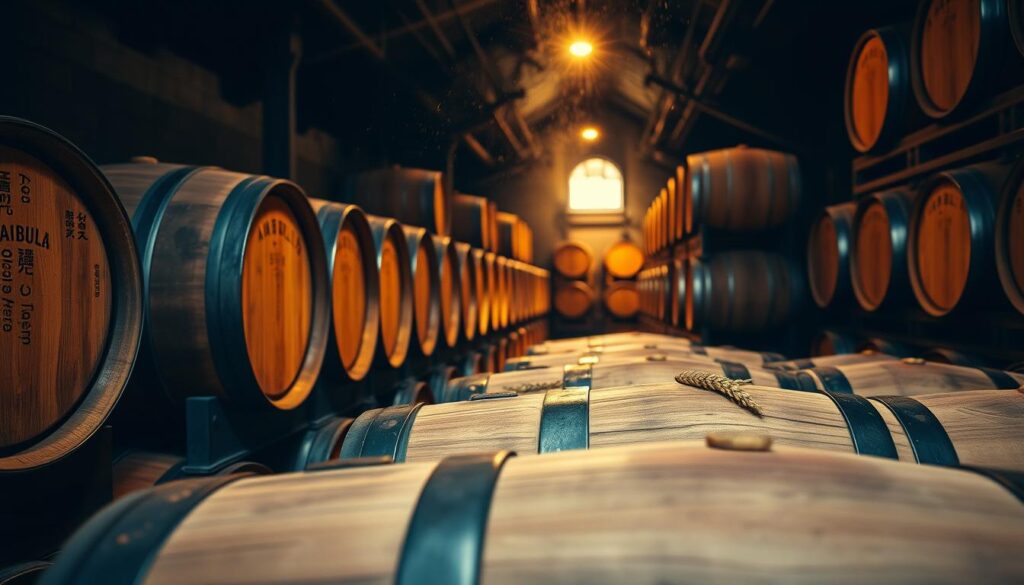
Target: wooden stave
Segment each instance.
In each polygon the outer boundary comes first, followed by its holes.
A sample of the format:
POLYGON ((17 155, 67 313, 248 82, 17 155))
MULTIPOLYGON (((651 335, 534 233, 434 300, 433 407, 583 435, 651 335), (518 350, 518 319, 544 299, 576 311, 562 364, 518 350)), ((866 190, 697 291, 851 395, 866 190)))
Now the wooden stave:
POLYGON ((62 136, 38 124, 10 116, 0 116, 0 134, 4 146, 27 153, 47 165, 70 186, 86 208, 106 244, 111 296, 110 315, 105 347, 90 381, 82 391, 73 409, 31 440, 0 449, 0 473, 35 469, 61 460, 81 447, 100 429, 112 412, 126 387, 141 344, 145 301, 139 255, 130 219, 110 182, 96 165, 76 146, 62 136))
POLYGON ((476 337, 479 325, 477 321, 480 317, 478 306, 477 273, 478 265, 474 260, 472 249, 469 243, 455 242, 455 250, 457 255, 460 284, 461 320, 462 324, 460 337, 463 342, 472 342, 476 337))
POLYGON ((473 248, 471 252, 477 279, 474 287, 477 306, 477 333, 479 337, 485 336, 490 332, 491 314, 491 302, 489 286, 488 268, 486 261, 486 256, 487 252, 483 249, 473 248))
POLYGON ((444 178, 440 171, 393 166, 369 170, 349 177, 346 183, 346 200, 359 205, 370 214, 392 217, 404 224, 422 227, 435 234, 445 236, 450 235, 452 200, 451 193, 444 188, 444 178))
POLYGON ((422 293, 415 290, 419 271, 425 271, 428 284, 426 313, 421 315, 418 310, 414 309, 414 331, 412 347, 414 354, 420 357, 431 357, 438 346, 441 336, 441 314, 440 301, 439 262, 430 233, 424 228, 402 225, 408 247, 410 271, 413 279, 413 298, 422 293), (420 265, 420 251, 428 262, 426 266, 420 265), (425 317, 426 323, 421 325, 425 317))
POLYGON ((869 312, 889 309, 895 307, 903 307, 913 299, 907 264, 907 242, 910 210, 913 203, 913 195, 908 191, 896 189, 871 194, 858 202, 853 218, 852 227, 850 231, 851 239, 849 264, 851 289, 860 307, 869 312), (858 276, 860 268, 857 242, 860 235, 859 227, 866 210, 873 204, 880 204, 884 209, 889 222, 889 241, 892 249, 889 283, 882 302, 874 303, 865 292, 858 276))
POLYGON ((449 317, 444 319, 445 313, 443 294, 439 293, 438 297, 441 308, 441 338, 448 349, 456 347, 463 332, 461 320, 462 312, 460 261, 455 246, 455 241, 448 237, 432 236, 436 254, 438 258, 438 279, 442 287, 445 280, 449 281, 451 296, 447 312, 449 317), (443 269, 448 266, 448 273, 443 269))
POLYGON ((572 279, 585 278, 589 272, 593 262, 593 254, 589 246, 582 242, 576 241, 564 241, 556 245, 552 255, 552 262, 555 272, 564 277, 572 279), (568 250, 571 248, 586 257, 586 267, 581 270, 573 270, 569 267, 559 264, 558 259, 560 253, 564 250, 568 250))
POLYGON ((499 274, 497 261, 498 255, 492 252, 487 252, 484 256, 484 261, 487 286, 487 296, 489 305, 490 319, 489 328, 492 333, 496 333, 501 330, 500 315, 500 287, 499 274))
MULTIPOLYGON (((907 396, 935 393, 945 393, 998 388, 995 381, 981 369, 929 362, 919 358, 905 358, 899 361, 846 365, 833 365, 823 372, 820 368, 800 370, 812 379, 818 388, 833 391, 843 391, 843 387, 851 389, 853 393, 863 396, 894 395, 907 396)), ((1024 386, 1024 375, 1006 372, 1009 379, 1024 386)))
POLYGON ((509 324, 509 281, 508 258, 498 254, 495 259, 496 292, 495 297, 497 304, 498 311, 497 316, 497 330, 505 330, 509 324))
POLYGON ((831 306, 842 306, 846 304, 852 292, 852 285, 850 281, 850 255, 852 236, 852 223, 857 204, 853 201, 825 207, 814 226, 808 239, 807 264, 808 284, 812 299, 821 308, 827 308, 831 306), (814 277, 815 268, 812 256, 816 226, 826 218, 830 219, 834 228, 836 238, 837 262, 836 281, 831 296, 819 289, 814 277))
POLYGON ((976 306, 995 300, 994 290, 1001 289, 992 252, 995 248, 994 232, 995 226, 995 201, 1008 172, 1007 166, 996 163, 982 163, 976 165, 945 171, 932 176, 919 185, 910 217, 907 245, 908 270, 912 291, 917 303, 925 312, 934 317, 945 316, 964 307, 976 306), (947 182, 959 190, 965 205, 971 233, 971 247, 966 281, 960 296, 952 308, 941 307, 929 298, 921 282, 918 264, 918 219, 923 212, 929 196, 935 187, 947 182))
POLYGON ((691 293, 692 313, 688 312, 687 329, 700 330, 707 328, 717 331, 749 332, 768 329, 781 325, 797 310, 800 302, 799 294, 801 283, 796 270, 785 257, 776 254, 752 251, 738 251, 719 254, 705 262, 690 261, 690 278, 686 290, 691 293), (772 283, 767 305, 755 321, 746 316, 737 317, 735 307, 748 305, 749 301, 739 297, 737 292, 761 293, 756 287, 735 286, 728 296, 714 293, 724 283, 731 283, 742 271, 743 266, 755 269, 747 274, 751 279, 772 283), (727 274, 727 280, 716 280, 716 274, 727 274), (716 301, 728 301, 716 306, 716 301))
POLYGON ((910 55, 911 86, 919 109, 931 119, 940 119, 963 114, 984 98, 1006 84, 1006 80, 1001 78, 1008 67, 1016 66, 1020 59, 1010 58, 1013 40, 1011 36, 1006 5, 1012 3, 1005 0, 979 0, 979 41, 971 80, 957 103, 949 110, 936 105, 928 94, 920 71, 922 59, 920 47, 923 29, 930 4, 929 0, 921 2, 911 30, 910 55))
MULTIPOLYGON (((376 362, 382 367, 396 369, 402 366, 411 352, 412 340, 414 335, 411 262, 404 230, 399 222, 391 218, 369 215, 368 219, 374 239, 375 251, 375 262, 379 273, 381 266, 384 240, 389 241, 396 255, 400 281, 400 313, 395 345, 391 351, 386 347, 383 320, 380 325, 381 332, 378 338, 379 342, 376 352, 376 362)), ((385 313, 381 308, 381 319, 385 313)))
POLYGON ((451 234, 454 239, 465 242, 476 248, 486 248, 492 238, 490 231, 487 198, 457 192, 453 197, 452 206, 452 217, 451 234))
POLYGON ((848 138, 854 149, 861 153, 876 151, 892 145, 903 135, 920 124, 921 114, 917 104, 911 84, 910 37, 910 25, 895 25, 868 29, 855 44, 847 70, 844 98, 844 116, 848 138), (885 114, 880 132, 874 142, 867 142, 858 137, 853 125, 852 118, 851 88, 856 61, 864 44, 873 39, 879 39, 885 48, 887 57, 888 89, 885 114))
MULTIPOLYGON (((1017 280, 1023 280, 1014 271, 1008 244, 1009 238, 1014 231, 1009 225, 1013 213, 1020 214, 1020 200, 1024 195, 1018 195, 1024 188, 1024 159, 1020 159, 1013 167, 1001 191, 995 223, 995 253, 997 272, 1002 289, 1010 304, 1019 312, 1024 314, 1024 286, 1019 285, 1017 280)), ((1024 237, 1017 233, 1018 238, 1024 237)), ((1014 7, 1013 2, 1008 3, 1014 7)), ((1024 52, 1024 44, 1021 51, 1024 52)))
MULTIPOLYGON (((141 375, 132 388, 151 385, 140 378, 153 374, 173 402, 191 395, 215 395, 233 402, 261 407, 269 404, 282 410, 297 408, 311 392, 327 352, 329 337, 329 288, 325 252, 316 215, 301 187, 281 179, 227 171, 214 167, 192 167, 154 163, 133 163, 101 167, 132 214, 142 259, 147 305, 143 348, 147 350, 141 375), (312 289, 310 327, 305 356, 290 388, 279 399, 266 396, 259 388, 252 366, 238 349, 246 347, 240 306, 242 263, 254 215, 265 198, 272 195, 282 200, 296 219, 309 259, 312 289), (178 230, 168 236, 163 233, 176 223, 197 228, 193 236, 206 238, 210 251, 174 260, 195 263, 187 273, 191 280, 182 280, 175 264, 157 261, 161 251, 180 250, 178 230), (180 301, 183 288, 205 297, 202 307, 180 301), (191 344, 175 345, 181 339, 190 339, 191 344), (216 301, 211 309, 205 299, 216 301), (125 173, 136 174, 130 181, 125 173), (154 295, 164 300, 153 302, 154 295), (192 367, 181 368, 183 361, 192 367)), ((141 390, 128 393, 133 403, 141 402, 141 390)))
MULTIPOLYGON (((364 270, 364 286, 367 296, 362 338, 355 362, 348 368, 342 362, 334 320, 331 319, 329 339, 330 343, 322 372, 332 379, 350 381, 360 381, 366 377, 375 361, 380 325, 379 296, 379 273, 376 269, 364 270)), ((376 267, 373 237, 367 216, 358 206, 311 199, 319 220, 325 246, 329 276, 332 282, 339 234, 347 223, 359 234, 360 253, 364 268, 376 267)))

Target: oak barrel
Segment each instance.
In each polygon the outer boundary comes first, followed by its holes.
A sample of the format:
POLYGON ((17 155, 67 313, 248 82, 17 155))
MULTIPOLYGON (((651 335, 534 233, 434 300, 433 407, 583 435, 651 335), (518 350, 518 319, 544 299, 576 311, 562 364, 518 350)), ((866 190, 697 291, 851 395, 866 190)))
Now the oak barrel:
POLYGON ((433 236, 435 252, 438 259, 439 301, 440 306, 441 336, 447 348, 454 348, 458 343, 462 325, 462 302, 461 298, 463 286, 459 266, 459 258, 455 247, 455 243, 450 237, 433 236))
POLYGON ((854 215, 849 259, 851 287, 858 303, 865 311, 874 311, 903 305, 912 298, 907 265, 907 246, 908 220, 913 200, 913 194, 905 190, 893 190, 871 194, 859 201, 854 215))
POLYGON ((644 265, 644 255, 642 249, 630 240, 622 240, 613 244, 605 251, 603 263, 606 274, 616 279, 633 279, 644 265))
MULTIPOLYGON (((172 453, 156 452, 137 449, 129 449, 116 455, 112 464, 113 498, 118 499, 130 494, 172 481, 190 477, 185 468, 186 461, 183 455, 172 453)), ((237 473, 268 474, 273 473, 265 465, 250 461, 239 461, 219 466, 211 475, 225 476, 237 473)))
POLYGON ((469 244, 461 242, 455 242, 455 249, 457 256, 457 261, 462 332, 461 336, 463 340, 469 342, 477 337, 479 312, 478 295, 479 291, 478 282, 478 263, 474 257, 472 249, 469 244))
POLYGON ((737 147, 691 155, 687 157, 688 184, 687 207, 684 213, 690 231, 702 225, 729 231, 755 231, 780 226, 796 211, 801 199, 801 183, 799 165, 795 156, 786 153, 747 147, 737 147))
POLYGON ((592 288, 584 282, 578 281, 560 282, 554 293, 554 307, 556 312, 563 317, 574 320, 583 318, 591 311, 595 298, 595 294, 592 288))
POLYGON ((914 126, 919 114, 911 85, 909 27, 903 26, 887 26, 866 31, 855 44, 847 70, 845 93, 845 117, 847 133, 852 146, 859 152, 863 153, 890 145, 914 126))
POLYGON ((995 233, 995 254, 998 273, 1002 288, 1011 304, 1020 312, 1024 314, 1024 159, 1021 159, 1015 166, 1003 188, 997 213, 995 233))
POLYGON ((357 206, 310 199, 319 221, 325 247, 331 285, 331 302, 332 312, 330 342, 324 364, 324 373, 333 380, 358 381, 364 378, 373 364, 380 329, 379 280, 373 236, 365 213, 357 206))
POLYGON ((849 264, 852 245, 852 224, 857 205, 854 201, 826 207, 812 225, 807 246, 807 271, 810 291, 813 299, 819 307, 842 306, 849 297, 852 289, 849 264))
POLYGON ((147 301, 146 327, 139 381, 128 395, 134 400, 153 400, 154 383, 140 376, 154 372, 167 395, 179 401, 190 395, 214 395, 233 402, 293 409, 306 400, 319 374, 330 338, 330 285, 324 244, 317 218, 305 194, 297 185, 285 180, 233 172, 213 167, 196 167, 153 162, 110 165, 102 168, 131 215, 141 257, 147 301))
POLYGON ((428 357, 434 353, 441 335, 441 320, 439 268, 440 263, 430 233, 422 227, 402 225, 408 248, 408 256, 413 283, 413 320, 415 333, 412 346, 417 355, 428 357))
POLYGON ((52 131, 24 120, 0 115, 0 364, 0 471, 26 470, 51 463, 80 448, 104 423, 123 392, 139 348, 143 318, 143 298, 139 260, 129 220, 114 191, 99 169, 75 146, 52 131))
POLYGON ((908 396, 937 392, 953 392, 965 390, 990 389, 1015 390, 1024 385, 1024 375, 979 367, 966 367, 930 362, 920 358, 905 358, 898 361, 887 361, 864 364, 840 365, 813 368, 801 371, 814 380, 816 387, 831 391, 853 393, 868 396, 890 394, 908 396))
POLYGON ((456 240, 465 242, 476 248, 485 248, 489 246, 492 239, 492 233, 491 216, 488 211, 488 200, 482 197, 457 193, 453 197, 451 234, 456 240))
POLYGON ((920 185, 911 215, 908 242, 908 259, 910 280, 915 297, 923 310, 933 316, 945 316, 960 307, 975 305, 997 299, 999 286, 995 264, 993 260, 996 199, 1005 182, 1007 168, 992 162, 938 173, 920 185))
POLYGON ((104 581, 116 573, 126 582, 171 583, 423 582, 427 574, 437 583, 591 583, 742 583, 755 576, 761 584, 805 582, 866 585, 906 583, 1018 583, 1024 568, 1017 546, 1024 534, 1024 507, 1009 486, 984 473, 782 446, 759 451, 716 448, 693 442, 676 442, 533 457, 487 452, 407 465, 380 464, 264 477, 195 480, 164 486, 109 507, 80 530, 44 577, 43 585, 104 581), (107 552, 144 526, 160 535, 134 544, 132 556, 107 552), (167 520, 154 527, 157 509, 167 520))
POLYGON ((790 261, 778 254, 755 251, 724 252, 703 261, 692 259, 689 266, 690 272, 686 290, 686 327, 691 330, 705 329, 723 332, 753 332, 767 330, 785 323, 800 306, 802 283, 797 271, 790 261))
POLYGON ((409 250, 405 233, 400 223, 390 218, 369 216, 376 253, 376 263, 379 275, 380 311, 380 330, 377 360, 381 365, 397 368, 404 364, 408 356, 413 336, 414 320, 413 280, 409 250))
POLYGON ((346 183, 346 201, 357 204, 370 213, 395 218, 403 224, 422 227, 437 235, 449 235, 451 216, 451 194, 446 191, 442 172, 394 166, 366 171, 350 177, 346 183))
POLYGON ((575 241, 568 241, 557 244, 552 255, 555 272, 567 278, 574 279, 585 278, 589 272, 593 261, 593 255, 589 246, 583 242, 575 241))
POLYGON ((639 308, 639 297, 636 288, 635 283, 628 281, 618 281, 605 286, 602 295, 603 304, 608 313, 614 318, 619 319, 631 319, 635 317, 639 308))

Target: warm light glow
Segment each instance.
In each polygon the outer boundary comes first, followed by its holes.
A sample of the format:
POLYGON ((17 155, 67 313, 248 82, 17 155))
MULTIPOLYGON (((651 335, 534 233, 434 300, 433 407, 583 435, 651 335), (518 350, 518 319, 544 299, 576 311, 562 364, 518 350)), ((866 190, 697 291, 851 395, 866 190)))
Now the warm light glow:
POLYGON ((573 170, 569 179, 569 212, 599 213, 620 212, 624 209, 624 186, 622 174, 614 164, 604 158, 592 158, 579 163, 573 170))
POLYGON ((580 134, 581 138, 586 141, 592 142, 598 139, 600 135, 599 130, 595 127, 590 126, 583 128, 580 134))
POLYGON ((581 40, 576 40, 570 44, 569 49, 570 54, 578 58, 585 58, 592 54, 593 50, 593 45, 588 41, 580 39, 581 40))

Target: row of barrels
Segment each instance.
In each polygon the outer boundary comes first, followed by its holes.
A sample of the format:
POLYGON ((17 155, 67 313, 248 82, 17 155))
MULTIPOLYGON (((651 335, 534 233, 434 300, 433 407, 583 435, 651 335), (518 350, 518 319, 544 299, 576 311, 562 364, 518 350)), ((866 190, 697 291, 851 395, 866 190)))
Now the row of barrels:
POLYGON ((785 223, 799 207, 801 196, 801 179, 798 161, 792 154, 741 146, 732 148, 694 154, 687 157, 685 166, 678 166, 646 211, 642 222, 643 248, 646 255, 653 255, 694 234, 703 226, 730 232, 749 232, 775 228, 785 223))
POLYGON ((213 168, 168 164, 146 158, 99 168, 61 136, 30 122, 0 117, 0 353, 6 365, 0 372, 0 471, 36 468, 61 458, 85 442, 105 421, 133 376, 126 403, 146 405, 152 412, 193 395, 216 396, 242 408, 294 409, 304 402, 318 381, 342 384, 364 378, 372 367, 399 368, 409 357, 429 357, 441 347, 456 347, 482 335, 506 332, 548 312, 549 272, 383 217, 366 214, 358 206, 309 199, 294 182, 213 168))
POLYGON ((641 312, 649 317, 692 332, 711 331, 723 333, 753 333, 774 329, 784 324, 796 314, 803 302, 803 278, 796 266, 784 256, 774 253, 751 250, 737 250, 706 257, 690 257, 652 266, 641 271, 638 281, 641 312))
POLYGON ((967 115, 983 100, 1000 91, 1021 83, 1024 49, 1020 3, 1016 0, 922 0, 915 21, 867 30, 856 42, 847 70, 845 97, 845 121, 850 142, 858 152, 879 151, 891 146, 905 134, 923 125, 925 120, 940 120, 967 115))
POLYGON ((108 581, 115 573, 128 583, 368 581, 421 582, 424 574, 445 583, 746 581, 752 573, 765 584, 804 581, 891 583, 1019 582, 1024 573, 1016 548, 1024 534, 1024 428, 1017 424, 1024 412, 1023 376, 872 355, 816 357, 811 365, 780 361, 781 356, 692 343, 677 338, 635 332, 541 343, 529 349, 526 370, 515 363, 504 373, 453 380, 443 404, 394 406, 326 424, 303 472, 264 476, 245 473, 169 482, 125 496, 89 521, 67 544, 42 583, 108 581), (878 555, 879 530, 884 531, 888 555, 878 555), (831 389, 840 377, 849 388, 831 389))
MULTIPOLYGON (((571 240, 558 243, 552 253, 552 267, 557 274, 568 279, 586 279, 594 267, 594 254, 592 248, 583 241, 571 240)), ((626 280, 633 279, 643 266, 645 259, 644 251, 635 243, 627 239, 615 242, 605 250, 601 264, 607 278, 613 280, 626 280)))
POLYGON ((965 308, 992 307, 1008 303, 1024 314, 1024 159, 1008 162, 983 163, 936 174, 915 187, 900 187, 868 195, 861 200, 827 207, 812 226, 807 247, 807 269, 812 297, 819 307, 844 307, 853 299, 866 311, 881 311, 916 304, 929 315, 940 317, 965 308))
MULTIPOLYGON (((592 312, 598 300, 598 293, 585 281, 556 281, 553 296, 553 309, 556 314, 568 320, 581 320, 592 312)), ((619 320, 628 320, 634 318, 640 311, 640 294, 637 282, 624 280, 605 283, 600 294, 600 299, 608 317, 619 320)))
POLYGON ((946 346, 927 345, 922 347, 879 337, 863 337, 850 332, 843 332, 827 329, 816 334, 811 340, 810 351, 812 356, 840 354, 856 354, 860 353, 871 354, 880 353, 898 357, 920 358, 932 362, 971 367, 1001 365, 1011 371, 1020 371, 1022 367, 1021 363, 1001 364, 994 364, 979 356, 946 346))

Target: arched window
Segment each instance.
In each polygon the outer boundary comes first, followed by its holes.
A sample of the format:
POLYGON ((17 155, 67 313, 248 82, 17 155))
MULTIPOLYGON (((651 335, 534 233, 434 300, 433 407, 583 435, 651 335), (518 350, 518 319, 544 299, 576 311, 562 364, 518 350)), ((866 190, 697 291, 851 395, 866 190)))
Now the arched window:
POLYGON ((606 159, 600 158, 590 158, 578 164, 571 173, 569 179, 569 211, 579 213, 607 213, 622 212, 624 208, 624 184, 622 174, 618 167, 606 159))

